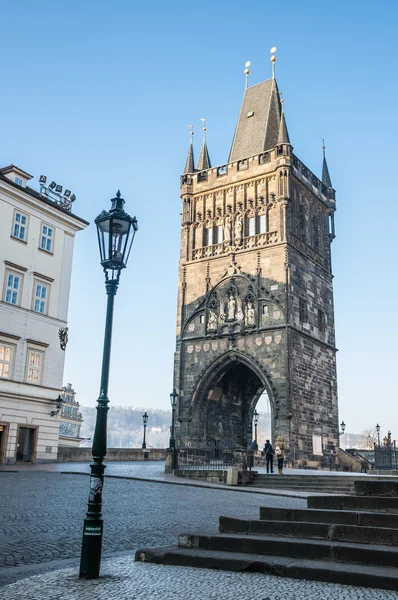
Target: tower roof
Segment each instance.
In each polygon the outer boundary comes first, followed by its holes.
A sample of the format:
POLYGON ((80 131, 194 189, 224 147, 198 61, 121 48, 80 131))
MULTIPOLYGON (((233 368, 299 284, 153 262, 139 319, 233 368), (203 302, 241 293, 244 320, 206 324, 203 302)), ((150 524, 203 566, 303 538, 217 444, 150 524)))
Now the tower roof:
POLYGON ((281 106, 277 84, 275 79, 270 79, 246 89, 244 95, 240 113, 229 157, 229 162, 231 162, 261 153, 265 150, 271 149, 277 144, 281 118, 281 106))
POLYGON ((186 162, 183 174, 191 173, 194 173, 195 169, 194 164, 194 155, 193 150, 192 135, 190 143, 186 162))
POLYGON ((206 141, 206 137, 204 137, 202 148, 198 160, 196 169, 200 171, 206 170, 211 168, 211 163, 209 155, 206 141))
POLYGON ((278 144, 290 144, 290 140, 287 128, 286 123, 283 107, 282 105, 282 110, 279 127, 278 140, 278 144))
POLYGON ((330 188, 334 187, 332 185, 325 154, 325 147, 323 147, 323 159, 322 178, 322 182, 326 187, 330 188))

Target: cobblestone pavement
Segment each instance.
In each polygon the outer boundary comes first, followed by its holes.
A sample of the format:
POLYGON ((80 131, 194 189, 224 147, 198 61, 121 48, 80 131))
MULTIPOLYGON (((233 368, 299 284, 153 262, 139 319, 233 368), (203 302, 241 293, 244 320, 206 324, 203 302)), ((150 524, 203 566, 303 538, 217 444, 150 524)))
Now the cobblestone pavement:
POLYGON ((92 581, 79 580, 76 568, 59 570, 20 581, 1 589, 1 600, 173 600, 177 599, 194 600, 309 600, 315 599, 324 600, 392 600, 398 598, 398 594, 394 592, 283 578, 271 575, 214 571, 203 569, 134 563, 131 556, 103 561, 101 579, 92 581))
MULTIPOLYGON (((216 531, 220 514, 241 517, 258 518, 260 506, 269 504, 278 507, 305 507, 305 500, 248 493, 243 494, 229 490, 198 488, 131 480, 108 478, 104 486, 104 552, 114 552, 175 543, 179 533, 202 530, 216 531)), ((89 477, 62 473, 39 471, 0 472, 0 567, 11 567, 75 557, 79 556, 83 521, 87 507, 89 477)), ((0 584, 5 575, 4 569, 0 576, 0 584)))

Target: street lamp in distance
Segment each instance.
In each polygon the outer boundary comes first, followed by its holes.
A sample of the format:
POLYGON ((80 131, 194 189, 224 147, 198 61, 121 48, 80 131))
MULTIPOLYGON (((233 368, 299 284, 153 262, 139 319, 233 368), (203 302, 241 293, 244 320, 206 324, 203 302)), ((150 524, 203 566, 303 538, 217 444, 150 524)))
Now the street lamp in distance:
POLYGON ((144 429, 143 438, 142 449, 146 449, 146 430, 148 419, 148 415, 146 411, 145 412, 142 416, 144 429))
POLYGON ((346 427, 346 425, 344 421, 342 421, 340 425, 341 429, 341 431, 340 435, 344 435, 346 427))
POLYGON ((258 426, 259 414, 255 408, 253 415, 254 419, 254 439, 255 445, 254 450, 256 451, 258 450, 257 431, 258 426))
POLYGON ((179 396, 174 387, 172 394, 171 392, 170 395, 170 399, 172 410, 172 416, 171 433, 170 437, 169 446, 170 448, 175 449, 175 412, 179 396))
POLYGON ((100 261, 105 274, 105 285, 107 297, 107 304, 100 390, 97 407, 96 420, 92 450, 93 461, 91 465, 90 488, 87 513, 84 522, 79 578, 94 579, 99 577, 101 560, 103 528, 102 509, 102 494, 105 466, 103 462, 106 454, 107 432, 108 392, 111 346, 114 299, 118 288, 121 270, 126 268, 132 245, 138 226, 136 218, 129 215, 124 211, 124 201, 119 190, 111 202, 111 207, 109 211, 103 211, 95 220, 97 231, 100 254, 100 261))
POLYGON ((380 426, 377 422, 376 429, 376 430, 378 438, 378 446, 380 446, 380 426))

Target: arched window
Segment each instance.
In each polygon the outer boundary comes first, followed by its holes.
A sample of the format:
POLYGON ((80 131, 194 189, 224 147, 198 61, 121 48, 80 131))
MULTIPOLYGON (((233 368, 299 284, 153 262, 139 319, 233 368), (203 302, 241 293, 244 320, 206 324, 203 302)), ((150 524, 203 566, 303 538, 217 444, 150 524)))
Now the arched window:
POLYGON ((305 239, 305 221, 304 208, 302 204, 300 204, 299 211, 299 232, 302 238, 305 239))

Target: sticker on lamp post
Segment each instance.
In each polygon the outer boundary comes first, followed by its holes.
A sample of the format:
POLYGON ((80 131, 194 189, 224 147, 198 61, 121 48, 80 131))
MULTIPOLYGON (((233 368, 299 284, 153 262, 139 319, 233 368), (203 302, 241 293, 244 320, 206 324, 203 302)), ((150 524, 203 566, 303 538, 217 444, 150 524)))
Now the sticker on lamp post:
POLYGON ((87 536, 101 536, 102 534, 102 527, 100 526, 89 525, 85 525, 84 530, 84 535, 87 536))
POLYGON ((95 502, 95 499, 97 495, 102 493, 102 482, 101 478, 93 476, 91 477, 90 478, 90 483, 89 502, 91 503, 95 502))

